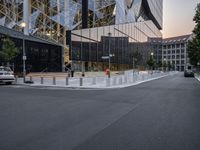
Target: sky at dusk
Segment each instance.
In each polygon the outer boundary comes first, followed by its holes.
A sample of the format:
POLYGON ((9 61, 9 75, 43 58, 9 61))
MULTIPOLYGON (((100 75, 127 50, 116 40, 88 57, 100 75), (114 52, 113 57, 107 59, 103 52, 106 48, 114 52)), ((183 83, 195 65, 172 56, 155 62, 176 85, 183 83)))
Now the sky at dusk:
POLYGON ((195 24, 193 21, 193 17, 195 13, 195 9, 197 5, 197 3, 200 3, 200 0, 163 0, 163 18, 164 24, 162 33, 164 38, 176 36, 186 34, 191 34, 195 24))

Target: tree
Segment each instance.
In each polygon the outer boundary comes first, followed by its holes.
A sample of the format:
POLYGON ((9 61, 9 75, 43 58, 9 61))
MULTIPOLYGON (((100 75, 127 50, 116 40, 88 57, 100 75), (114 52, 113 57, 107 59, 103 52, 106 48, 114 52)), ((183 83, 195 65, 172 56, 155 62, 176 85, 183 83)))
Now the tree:
POLYGON ((168 62, 167 67, 169 71, 172 69, 172 66, 170 62, 168 62))
POLYGON ((10 38, 6 37, 3 41, 2 48, 1 46, 0 52, 0 56, 3 60, 7 62, 8 66, 10 62, 19 54, 19 50, 15 45, 15 44, 10 38))
POLYGON ((141 53, 137 50, 138 51, 133 52, 133 62, 135 68, 141 60, 142 58, 142 57, 141 53))
POLYGON ((147 61, 147 65, 152 68, 154 67, 155 62, 153 58, 153 56, 150 56, 149 60, 147 61))
POLYGON ((200 60, 200 2, 197 6, 196 11, 196 13, 193 19, 196 24, 195 29, 194 27, 193 33, 194 35, 192 40, 188 42, 188 54, 190 59, 190 63, 195 66, 197 66, 197 64, 200 60))
POLYGON ((166 71, 167 65, 166 61, 164 61, 162 65, 164 71, 166 71))
POLYGON ((157 64, 157 66, 159 69, 162 68, 162 62, 160 60, 157 64))

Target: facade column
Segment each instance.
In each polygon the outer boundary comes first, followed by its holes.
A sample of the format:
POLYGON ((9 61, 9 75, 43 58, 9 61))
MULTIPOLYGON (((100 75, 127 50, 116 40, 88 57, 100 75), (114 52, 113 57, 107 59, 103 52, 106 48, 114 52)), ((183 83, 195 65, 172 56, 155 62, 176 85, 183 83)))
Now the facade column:
POLYGON ((29 35, 29 22, 30 8, 30 0, 23 0, 23 21, 26 25, 26 27, 24 29, 24 33, 25 35, 29 35))
MULTIPOLYGON (((57 35, 59 38, 60 34, 60 16, 58 14, 57 18, 59 23, 57 23, 57 35)), ((61 13, 60 12, 60 0, 57 0, 57 14, 61 13)))
MULTIPOLYGON (((69 56, 67 62, 68 60, 68 64, 69 62, 70 58, 72 63, 72 45, 71 41, 72 43, 71 38, 71 28, 72 28, 69 23, 70 11, 70 0, 65 0, 64 3, 64 25, 65 23, 64 27, 64 31, 63 36, 66 37, 66 40, 64 40, 63 58, 65 57, 66 51, 68 51, 67 53, 69 56)), ((63 59, 63 70, 64 72, 65 63, 65 61, 64 63, 65 59, 63 59)))

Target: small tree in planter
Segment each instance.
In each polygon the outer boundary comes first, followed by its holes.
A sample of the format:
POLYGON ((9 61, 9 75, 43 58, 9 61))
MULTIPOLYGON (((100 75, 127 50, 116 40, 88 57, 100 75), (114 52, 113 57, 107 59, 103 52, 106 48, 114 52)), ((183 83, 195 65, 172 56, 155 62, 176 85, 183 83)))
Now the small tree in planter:
POLYGON ((162 65, 163 69, 163 71, 166 71, 167 65, 166 61, 164 61, 162 65))
POLYGON ((155 64, 155 62, 152 56, 151 56, 147 62, 147 64, 153 71, 153 68, 155 64))
POLYGON ((168 71, 171 71, 172 67, 171 63, 169 61, 167 65, 168 71))
POLYGON ((15 44, 11 39, 7 37, 7 39, 6 37, 3 41, 2 47, 0 47, 1 48, 0 51, 0 56, 6 63, 7 61, 7 66, 9 67, 12 60, 19 54, 19 50, 15 45, 15 44))

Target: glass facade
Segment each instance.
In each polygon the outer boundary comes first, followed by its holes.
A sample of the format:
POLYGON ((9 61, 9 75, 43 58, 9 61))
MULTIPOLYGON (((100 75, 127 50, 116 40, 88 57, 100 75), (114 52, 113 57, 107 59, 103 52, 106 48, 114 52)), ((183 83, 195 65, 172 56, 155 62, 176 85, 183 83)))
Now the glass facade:
MULTIPOLYGON (((36 42, 28 40, 25 40, 25 47, 27 59, 26 62, 26 68, 27 72, 61 72, 62 70, 62 47, 60 46, 53 45, 40 42, 36 42)), ((20 51, 19 55, 12 61, 15 65, 15 67, 14 69, 16 73, 18 73, 22 72, 23 68, 22 53, 22 47, 23 43, 22 39, 15 38, 11 38, 12 41, 14 41, 15 45, 20 51)), ((5 38, 7 38, 7 35, 1 34, 0 34, 0 45, 2 45, 4 37, 5 38)), ((4 62, 3 58, 0 58, 0 64, 4 63, 5 64, 7 63, 5 62, 4 62)))
POLYGON ((108 65, 108 59, 105 60, 106 56, 113 55, 110 59, 112 66, 111 70, 121 70, 128 69, 132 68, 134 63, 139 67, 145 67, 146 63, 149 58, 151 52, 153 51, 150 38, 162 38, 162 34, 152 21, 145 21, 141 22, 113 25, 93 28, 77 30, 72 31, 72 47, 71 56, 73 61, 76 65, 76 70, 81 70, 81 63, 84 62, 85 64, 86 70, 91 70, 95 71, 100 70, 104 70, 108 65), (134 55, 137 54, 137 56, 134 55))
MULTIPOLYGON (((126 69, 131 68, 131 64, 136 64, 145 67, 147 60, 152 49, 151 38, 162 38, 162 35, 160 31, 162 28, 162 6, 163 0, 11 0, 0 0, 0 25, 22 32, 24 30, 19 26, 23 22, 27 23, 24 32, 27 35, 35 36, 55 43, 63 46, 64 48, 67 60, 70 56, 70 61, 75 62, 76 68, 80 69, 80 64, 84 62, 86 70, 103 70, 108 64, 108 60, 104 57, 112 55, 111 62, 114 69, 126 69)), ((33 50, 36 52, 45 53, 45 50, 41 51, 33 50)))

